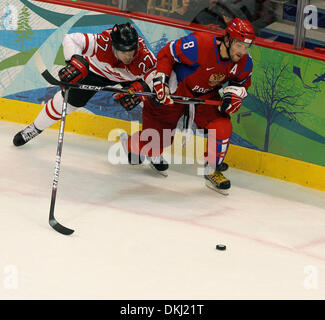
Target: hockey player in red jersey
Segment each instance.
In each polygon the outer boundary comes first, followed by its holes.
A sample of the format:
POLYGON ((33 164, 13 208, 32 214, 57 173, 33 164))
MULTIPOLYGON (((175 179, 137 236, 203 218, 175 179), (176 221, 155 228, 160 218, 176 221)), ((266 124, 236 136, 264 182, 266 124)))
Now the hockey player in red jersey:
MULTIPOLYGON (((158 131, 160 135, 160 144, 156 150, 150 150, 153 154, 157 155, 161 154, 167 142, 162 139, 164 129, 175 129, 179 119, 184 113, 184 105, 174 103, 170 96, 170 93, 180 96, 192 97, 196 98, 222 100, 222 105, 218 107, 207 105, 195 105, 194 121, 199 129, 204 129, 208 132, 207 149, 205 156, 205 177, 207 186, 215 190, 230 189, 230 182, 222 173, 227 166, 223 162, 226 155, 232 130, 230 114, 238 112, 250 86, 253 63, 248 51, 255 38, 254 30, 249 21, 236 18, 226 27, 225 37, 219 38, 212 33, 200 32, 195 32, 179 39, 171 42, 161 49, 157 56, 157 74, 153 80, 153 84, 160 106, 156 106, 150 102, 145 102, 143 110, 143 130, 150 128, 158 131), (219 91, 227 82, 227 86, 223 90, 223 97, 219 96, 219 91)), ((146 143, 139 139, 132 137, 128 139, 128 151, 134 153, 141 152, 146 143)), ((160 165, 156 167, 161 171, 168 170, 168 164, 160 157, 160 165)))
MULTIPOLYGON (((63 41, 63 47, 65 59, 67 64, 59 72, 59 76, 62 82, 78 83, 99 86, 113 86, 119 84, 131 91, 150 91, 153 78, 155 74, 156 60, 155 56, 147 47, 144 41, 130 23, 117 25, 104 31, 100 34, 74 33, 66 35, 63 41)), ((16 134, 13 140, 14 146, 19 146, 23 145, 35 137, 48 127, 60 120, 63 101, 63 96, 60 90, 46 104, 32 124, 16 134)), ((81 107, 85 106, 96 92, 77 89, 70 89, 68 100, 67 114, 71 113, 81 107)), ((115 94, 114 99, 120 103, 126 110, 130 110, 135 107, 142 101, 140 97, 130 94, 115 94)))

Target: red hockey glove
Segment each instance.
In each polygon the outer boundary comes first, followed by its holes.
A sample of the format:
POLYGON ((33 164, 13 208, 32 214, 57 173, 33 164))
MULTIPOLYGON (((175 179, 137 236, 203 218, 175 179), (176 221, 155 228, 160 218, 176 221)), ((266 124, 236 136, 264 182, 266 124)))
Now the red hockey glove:
POLYGON ((61 81, 71 83, 76 83, 80 80, 84 79, 87 75, 88 74, 89 64, 87 60, 83 57, 79 55, 73 55, 71 59, 67 64, 67 65, 60 70, 59 70, 58 74, 61 81))
POLYGON ((149 91, 150 93, 150 89, 148 85, 143 81, 137 81, 131 84, 133 85, 127 89, 129 93, 117 93, 113 95, 116 102, 118 102, 128 111, 132 110, 134 108, 145 99, 145 96, 134 95, 133 92, 137 91, 138 92, 142 92, 149 91))
POLYGON ((220 112, 229 114, 237 112, 240 108, 242 103, 243 97, 244 99, 247 95, 246 89, 243 87, 231 86, 227 86, 224 90, 223 92, 222 105, 218 107, 218 108, 220 112))
POLYGON ((153 80, 153 87, 156 93, 156 100, 157 100, 159 104, 172 104, 175 102, 171 99, 170 94, 170 90, 168 84, 169 77, 164 73, 160 72, 158 72, 153 80))

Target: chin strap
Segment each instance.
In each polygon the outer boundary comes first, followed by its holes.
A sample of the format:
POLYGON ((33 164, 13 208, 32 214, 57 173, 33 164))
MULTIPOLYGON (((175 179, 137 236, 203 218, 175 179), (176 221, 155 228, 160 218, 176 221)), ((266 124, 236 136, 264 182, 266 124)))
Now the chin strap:
POLYGON ((231 58, 230 54, 230 50, 233 40, 234 39, 229 39, 229 35, 228 38, 229 46, 227 46, 225 42, 225 39, 226 35, 223 39, 223 42, 226 48, 227 53, 229 58, 231 58))

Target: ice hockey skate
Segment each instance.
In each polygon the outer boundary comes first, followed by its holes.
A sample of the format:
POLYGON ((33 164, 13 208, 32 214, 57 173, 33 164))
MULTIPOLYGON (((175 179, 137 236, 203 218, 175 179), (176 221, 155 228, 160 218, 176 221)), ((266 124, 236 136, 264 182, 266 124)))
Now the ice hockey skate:
POLYGON ((141 155, 133 154, 130 152, 128 152, 128 146, 127 148, 128 138, 128 134, 124 132, 123 131, 120 135, 120 141, 122 145, 123 149, 125 153, 128 157, 128 163, 131 165, 137 165, 142 164, 145 159, 145 156, 141 155))
POLYGON ((215 168, 206 164, 205 167, 205 174, 204 176, 206 180, 205 183, 207 187, 224 195, 229 195, 228 191, 226 191, 230 188, 231 184, 229 180, 223 175, 218 166, 215 168))
POLYGON ((223 172, 227 170, 228 170, 229 166, 227 163, 223 162, 217 167, 218 171, 223 172))
POLYGON ((132 153, 128 151, 128 149, 127 145, 129 136, 124 132, 123 131, 120 135, 120 141, 122 145, 124 151, 128 156, 128 163, 132 165, 145 164, 148 160, 150 165, 150 166, 155 172, 164 176, 167 177, 168 174, 167 171, 169 167, 168 163, 165 161, 161 155, 157 157, 147 157, 143 155, 132 154, 132 153))
POLYGON ((16 134, 14 137, 13 142, 14 145, 18 147, 19 146, 21 146, 25 144, 32 139, 39 135, 42 131, 37 129, 34 124, 35 123, 32 123, 24 129, 16 134))

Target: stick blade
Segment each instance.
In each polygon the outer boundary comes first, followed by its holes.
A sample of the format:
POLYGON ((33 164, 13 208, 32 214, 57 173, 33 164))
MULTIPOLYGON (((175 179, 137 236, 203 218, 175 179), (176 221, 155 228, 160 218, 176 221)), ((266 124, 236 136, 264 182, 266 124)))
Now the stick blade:
POLYGON ((48 70, 44 70, 41 74, 45 80, 49 83, 53 85, 57 85, 57 86, 61 85, 60 81, 59 81, 51 75, 51 74, 48 70))
POLYGON ((70 235, 75 231, 71 229, 65 227, 59 223, 54 219, 50 219, 49 222, 50 226, 55 230, 60 233, 64 235, 70 235))

